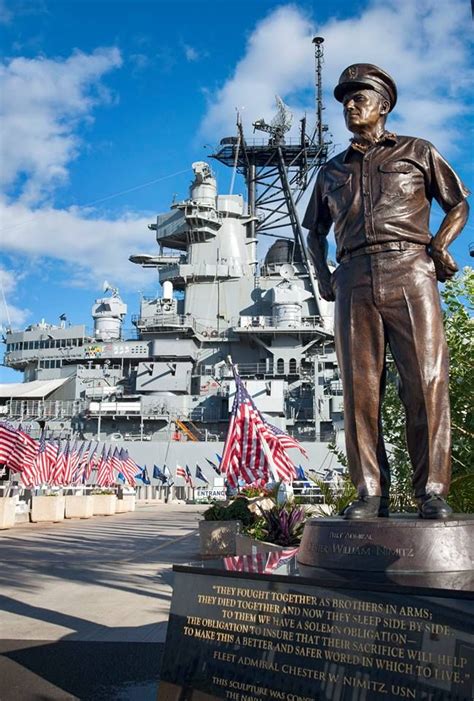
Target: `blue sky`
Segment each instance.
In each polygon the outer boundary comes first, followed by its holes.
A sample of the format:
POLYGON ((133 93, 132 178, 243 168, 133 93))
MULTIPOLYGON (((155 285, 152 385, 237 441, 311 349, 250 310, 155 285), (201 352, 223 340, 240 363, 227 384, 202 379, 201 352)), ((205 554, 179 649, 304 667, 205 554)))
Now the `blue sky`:
MULTIPOLYGON (((131 252, 155 252, 154 235, 147 228, 158 212, 167 211, 174 195, 186 197, 193 160, 206 160, 221 137, 235 133, 235 107, 241 108, 248 134, 256 117, 273 117, 275 92, 282 96, 298 117, 305 112, 311 117, 314 103, 312 35, 325 36, 325 117, 339 151, 349 140, 332 89, 341 71, 353 61, 375 62, 390 72, 397 81, 401 98, 389 124, 394 131, 429 138, 452 163, 470 189, 474 189, 470 111, 474 84, 469 70, 471 21, 469 0, 387 0, 278 3, 271 0, 132 0, 0 0, 0 132, 1 136, 0 197, 0 274, 9 312, 0 298, 0 323, 6 325, 9 316, 16 329, 43 318, 54 324, 64 311, 72 323, 90 323, 90 308, 105 278, 118 286, 132 314, 138 312, 139 294, 157 291, 157 275, 127 262, 131 252)), ((474 238, 474 227, 472 222, 451 249, 461 266, 470 264, 468 245, 474 238)), ((220 190, 225 192, 230 185, 231 171, 214 163, 220 190)), ((433 229, 440 223, 441 213, 434 211, 433 229)), ((14 377, 0 368, 0 380, 14 377)))

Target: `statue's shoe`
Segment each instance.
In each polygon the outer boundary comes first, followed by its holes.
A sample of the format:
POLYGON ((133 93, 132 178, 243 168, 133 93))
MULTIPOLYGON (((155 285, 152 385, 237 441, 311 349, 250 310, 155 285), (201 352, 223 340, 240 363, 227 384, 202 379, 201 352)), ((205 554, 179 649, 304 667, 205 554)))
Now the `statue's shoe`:
POLYGON ((446 519, 450 517, 453 512, 451 508, 441 496, 434 494, 428 494, 418 499, 418 508, 420 517, 426 519, 446 519))
POLYGON ((348 505, 341 514, 343 518, 348 520, 365 519, 369 519, 389 516, 389 498, 382 496, 360 496, 357 500, 348 505))

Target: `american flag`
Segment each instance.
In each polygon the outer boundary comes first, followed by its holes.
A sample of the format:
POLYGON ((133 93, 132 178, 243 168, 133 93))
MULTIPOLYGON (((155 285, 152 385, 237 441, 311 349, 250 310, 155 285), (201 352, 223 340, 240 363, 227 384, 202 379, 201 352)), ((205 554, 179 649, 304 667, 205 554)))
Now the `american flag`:
POLYGON ((17 429, 11 425, 5 422, 0 422, 0 464, 6 464, 19 439, 17 429))
POLYGON ((84 443, 82 454, 77 466, 74 480, 76 484, 85 484, 87 480, 86 475, 88 469, 92 458, 97 446, 91 451, 92 443, 90 440, 86 448, 84 443))
POLYGON ((58 486, 62 485, 63 474, 64 470, 65 462, 65 455, 66 445, 62 449, 59 440, 57 443, 57 453, 55 461, 51 469, 50 478, 50 484, 58 486))
POLYGON ((113 482, 115 482, 115 478, 114 471, 118 473, 122 473, 122 462, 121 451, 116 446, 110 458, 110 463, 111 469, 110 476, 113 477, 113 482))
POLYGON ((73 475, 73 463, 76 450, 76 441, 71 449, 70 440, 68 439, 64 453, 64 466, 62 471, 61 480, 63 485, 70 485, 72 481, 73 475))
POLYGON ((187 464, 185 469, 186 473, 185 480, 188 485, 189 486, 194 489, 194 484, 193 484, 191 472, 188 466, 187 464))
POLYGON ((35 458, 38 451, 38 442, 20 429, 17 430, 18 440, 9 457, 6 466, 13 471, 21 473, 22 482, 27 486, 33 485, 36 479, 36 470, 34 467, 35 458))
POLYGON ((56 460, 57 448, 56 444, 46 440, 46 432, 44 428, 40 437, 38 453, 35 458, 34 467, 36 470, 36 477, 39 485, 40 484, 50 483, 51 469, 56 460))
POLYGON ((87 483, 90 477, 93 470, 96 469, 100 458, 98 451, 99 449, 99 443, 96 443, 95 447, 91 450, 89 452, 84 471, 83 479, 83 483, 87 483))
POLYGON ((104 487, 109 487, 113 485, 115 481, 114 472, 114 466, 112 450, 111 445, 106 455, 105 452, 105 446, 104 444, 103 456, 101 456, 100 462, 98 467, 97 480, 97 485, 104 487))
POLYGON ((294 438, 279 428, 273 425, 268 423, 268 426, 274 435, 277 440, 281 445, 285 449, 297 448, 306 458, 308 457, 307 453, 299 442, 294 438))
POLYGON ((102 452, 99 459, 97 463, 97 474, 96 481, 99 486, 103 486, 102 483, 105 479, 107 475, 106 471, 107 469, 107 455, 105 447, 105 443, 102 447, 102 452))
POLYGON ((231 416, 220 469, 226 475, 229 485, 234 488, 239 486, 239 479, 248 484, 256 482, 268 481, 271 475, 273 479, 291 483, 296 478, 296 467, 286 452, 287 448, 296 448, 302 449, 297 441, 280 430, 265 421, 245 387, 235 367, 233 367, 236 390, 231 416))
POLYGON ((85 447, 85 442, 82 442, 80 446, 73 454, 71 460, 71 470, 72 474, 71 479, 71 483, 76 484, 81 481, 82 475, 82 464, 85 447))
POLYGON ((178 478, 180 477, 184 479, 187 484, 187 477, 186 470, 181 465, 177 465, 176 468, 176 478, 178 478))
POLYGON ((120 453, 121 463, 121 471, 127 481, 132 487, 136 486, 136 477, 141 476, 142 472, 141 468, 129 455, 128 450, 122 449, 120 453))
POLYGON ((262 573, 269 574, 279 567, 289 562, 296 557, 299 547, 285 549, 269 553, 257 553, 253 555, 235 556, 230 556, 223 559, 225 569, 229 571, 247 572, 262 573))

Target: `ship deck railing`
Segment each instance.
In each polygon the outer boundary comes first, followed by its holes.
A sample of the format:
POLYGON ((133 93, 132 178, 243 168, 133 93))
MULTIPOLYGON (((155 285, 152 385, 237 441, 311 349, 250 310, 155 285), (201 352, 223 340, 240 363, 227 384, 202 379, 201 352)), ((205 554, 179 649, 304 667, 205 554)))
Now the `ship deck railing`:
POLYGON ((28 420, 36 420, 59 419, 63 418, 67 419, 77 415, 82 411, 85 403, 80 400, 12 400, 1 406, 1 413, 6 416, 12 419, 17 419, 21 421, 28 420))
POLYGON ((254 315, 250 316, 240 316, 238 323, 238 332, 246 332, 279 331, 285 332, 292 331, 303 331, 314 330, 325 331, 326 318, 321 316, 309 316, 293 319, 280 319, 274 316, 254 315))

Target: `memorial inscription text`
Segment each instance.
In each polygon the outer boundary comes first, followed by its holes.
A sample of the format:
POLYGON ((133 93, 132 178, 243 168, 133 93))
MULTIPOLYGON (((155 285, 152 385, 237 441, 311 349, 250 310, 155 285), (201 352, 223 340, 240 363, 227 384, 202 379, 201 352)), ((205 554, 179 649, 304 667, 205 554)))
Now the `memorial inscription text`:
MULTIPOLYGON (((208 675, 205 690, 215 693, 217 697, 237 701, 257 701, 261 699, 281 699, 285 701, 310 701, 317 689, 340 690, 327 698, 350 698, 349 690, 366 690, 368 699, 392 698, 429 699, 429 689, 437 693, 436 699, 449 699, 453 689, 464 699, 464 690, 472 686, 472 670, 467 657, 457 653, 458 631, 450 625, 449 615, 443 620, 437 613, 437 600, 422 597, 420 606, 417 597, 403 598, 379 593, 371 597, 364 592, 301 587, 289 591, 277 586, 245 580, 238 586, 238 580, 209 580, 207 586, 187 593, 186 615, 180 617, 181 634, 187 642, 202 644, 208 675)), ((462 640, 470 646, 472 642, 463 633, 462 640)))

